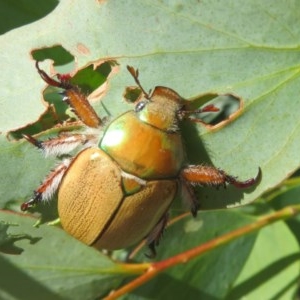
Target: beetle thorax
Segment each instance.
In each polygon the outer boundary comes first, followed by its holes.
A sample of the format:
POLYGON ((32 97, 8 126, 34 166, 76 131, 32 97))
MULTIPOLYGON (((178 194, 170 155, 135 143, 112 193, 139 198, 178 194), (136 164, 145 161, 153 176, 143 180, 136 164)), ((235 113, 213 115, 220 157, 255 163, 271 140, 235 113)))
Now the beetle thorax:
POLYGON ((146 122, 142 122, 133 110, 122 115, 111 123, 106 130, 99 146, 116 161, 124 171, 144 179, 176 178, 178 173, 181 169, 184 161, 184 154, 181 136, 179 132, 168 132, 152 126, 146 122))

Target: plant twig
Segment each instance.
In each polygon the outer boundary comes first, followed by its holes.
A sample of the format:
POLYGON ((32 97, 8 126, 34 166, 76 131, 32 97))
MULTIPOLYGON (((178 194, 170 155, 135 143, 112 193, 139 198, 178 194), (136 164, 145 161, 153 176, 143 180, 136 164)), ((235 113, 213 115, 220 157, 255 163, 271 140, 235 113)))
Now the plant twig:
POLYGON ((267 215, 260 218, 255 222, 239 228, 223 235, 191 249, 165 260, 151 264, 149 266, 145 273, 141 275, 127 284, 117 290, 111 292, 104 300, 111 300, 116 299, 122 295, 126 294, 140 286, 144 284, 151 279, 161 272, 171 267, 176 265, 185 263, 196 257, 203 255, 207 252, 218 247, 230 242, 235 239, 258 230, 277 221, 281 221, 294 216, 300 213, 300 205, 292 205, 294 206, 289 206, 281 210, 267 215))

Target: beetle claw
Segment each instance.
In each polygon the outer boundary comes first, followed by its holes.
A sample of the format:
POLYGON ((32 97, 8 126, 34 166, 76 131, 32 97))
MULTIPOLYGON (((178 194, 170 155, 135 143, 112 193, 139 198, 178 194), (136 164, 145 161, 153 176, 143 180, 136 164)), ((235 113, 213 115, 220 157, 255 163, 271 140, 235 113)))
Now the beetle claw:
POLYGON ((22 211, 26 211, 30 208, 34 206, 35 204, 41 200, 41 194, 35 191, 34 192, 34 196, 29 201, 22 203, 21 208, 22 211))
POLYGON ((145 256, 149 259, 154 259, 156 257, 157 253, 155 247, 156 247, 155 242, 154 240, 152 243, 148 245, 150 252, 151 253, 144 253, 145 256))
POLYGON ((41 142, 30 135, 24 134, 22 134, 23 138, 24 138, 29 142, 36 147, 40 149, 43 149, 43 145, 42 142, 41 142))
POLYGON ((238 188, 247 188, 252 186, 260 182, 262 177, 262 172, 260 166, 257 174, 255 178, 252 178, 245 181, 238 181, 235 177, 228 175, 226 175, 226 182, 227 182, 233 185, 238 188))
POLYGON ((165 228, 167 224, 168 218, 168 214, 166 213, 157 224, 150 233, 147 238, 147 244, 151 252, 150 254, 145 254, 145 256, 152 259, 153 258, 156 256, 156 246, 158 246, 161 238, 163 234, 165 228))

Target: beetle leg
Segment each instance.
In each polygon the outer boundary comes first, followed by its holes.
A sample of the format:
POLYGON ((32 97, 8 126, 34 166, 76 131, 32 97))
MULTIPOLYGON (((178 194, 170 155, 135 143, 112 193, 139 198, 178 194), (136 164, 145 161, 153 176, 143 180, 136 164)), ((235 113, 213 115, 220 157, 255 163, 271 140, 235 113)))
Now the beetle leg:
POLYGON ((36 147, 42 150, 46 157, 51 156, 57 156, 69 153, 75 149, 79 146, 84 145, 88 146, 93 143, 96 139, 96 135, 90 134, 71 133, 71 134, 64 133, 59 136, 55 138, 44 141, 41 141, 36 139, 30 135, 22 134, 25 139, 36 147))
POLYGON ((201 119, 189 116, 191 114, 199 114, 207 112, 218 112, 219 110, 219 108, 218 108, 212 104, 209 104, 197 110, 188 110, 184 107, 180 110, 178 111, 178 115, 181 120, 184 118, 188 118, 190 121, 195 122, 201 123, 205 125, 207 125, 208 124, 201 119))
POLYGON ((198 184, 202 185, 219 187, 220 186, 226 186, 226 183, 233 185, 238 188, 247 188, 252 186, 256 184, 260 181, 261 177, 261 171, 260 167, 258 173, 255 178, 251 178, 245 181, 239 181, 236 177, 229 175, 225 172, 212 166, 196 165, 192 165, 185 168, 181 171, 181 177, 192 184, 198 184))
POLYGON ((56 191, 57 191, 61 181, 64 175, 70 164, 71 160, 67 159, 66 159, 53 170, 50 173, 44 180, 38 188, 34 191, 33 196, 31 199, 21 205, 21 210, 24 211, 28 210, 31 207, 40 202, 50 200, 56 191))
POLYGON ((146 239, 146 244, 147 244, 149 248, 151 253, 149 254, 144 254, 149 258, 154 258, 156 255, 156 248, 159 244, 161 238, 163 234, 165 228, 167 224, 168 218, 168 214, 166 213, 160 220, 152 230, 149 234, 146 239))
POLYGON ((100 119, 95 111, 89 102, 84 94, 82 94, 78 88, 74 86, 70 89, 66 90, 62 93, 64 95, 63 100, 67 102, 67 104, 71 107, 73 111, 82 122, 89 127, 96 128, 100 127, 102 123, 101 119, 100 119))
POLYGON ((36 67, 41 78, 49 85, 61 88, 65 90, 62 94, 64 95, 63 101, 66 101, 80 120, 86 125, 93 128, 98 128, 102 123, 101 119, 100 119, 95 111, 87 99, 87 98, 80 90, 77 86, 73 85, 70 81, 70 76, 58 75, 59 81, 53 79, 44 71, 39 68, 38 60, 36 63, 36 67))
POLYGON ((200 204, 197 198, 193 189, 189 183, 182 177, 180 178, 181 182, 181 192, 182 198, 187 205, 188 205, 193 216, 194 217, 198 216, 197 215, 197 213, 200 207, 200 204))

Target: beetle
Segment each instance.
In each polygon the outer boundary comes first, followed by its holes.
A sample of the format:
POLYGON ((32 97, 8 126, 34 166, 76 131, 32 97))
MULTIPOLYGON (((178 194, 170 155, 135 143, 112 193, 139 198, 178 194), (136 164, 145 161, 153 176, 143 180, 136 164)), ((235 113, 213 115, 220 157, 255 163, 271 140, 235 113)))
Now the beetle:
POLYGON ((23 135, 25 139, 47 155, 64 156, 72 151, 76 151, 75 156, 65 158, 55 167, 34 192, 32 198, 21 205, 21 210, 25 211, 37 204, 51 199, 57 191, 58 197, 58 212, 62 226, 66 232, 86 244, 101 249, 113 250, 127 247, 137 243, 145 238, 151 252, 150 256, 154 257, 168 218, 168 211, 176 195, 182 194, 189 205, 192 215, 196 217, 199 205, 193 190, 192 185, 213 186, 217 187, 231 184, 238 188, 248 188, 257 183, 260 177, 260 168, 257 177, 241 182, 224 171, 208 165, 189 165, 186 159, 179 123, 184 119, 190 117, 191 113, 211 112, 219 110, 213 105, 208 105, 201 109, 192 111, 188 110, 188 102, 172 89, 161 86, 155 87, 151 93, 146 93, 139 81, 139 72, 132 67, 126 67, 144 96, 138 100, 134 109, 124 113, 108 124, 104 124, 78 86, 71 84, 69 76, 57 75, 58 80, 53 79, 39 67, 39 62, 36 62, 36 69, 43 80, 49 85, 63 89, 63 101, 67 102, 84 126, 82 131, 69 133, 64 131, 57 138, 41 141, 30 135, 23 135))

